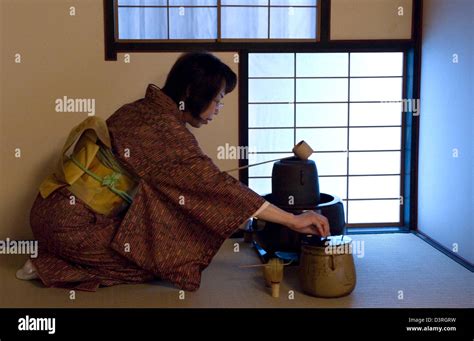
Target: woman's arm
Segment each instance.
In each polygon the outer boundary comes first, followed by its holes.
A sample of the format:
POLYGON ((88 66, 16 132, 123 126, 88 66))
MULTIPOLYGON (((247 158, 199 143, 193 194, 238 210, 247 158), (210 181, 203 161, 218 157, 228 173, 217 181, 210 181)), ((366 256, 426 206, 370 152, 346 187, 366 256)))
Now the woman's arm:
POLYGON ((255 216, 258 218, 267 221, 283 225, 299 233, 312 234, 316 234, 325 237, 330 235, 329 223, 326 217, 313 211, 307 211, 298 215, 293 214, 285 211, 272 204, 270 204, 255 216))

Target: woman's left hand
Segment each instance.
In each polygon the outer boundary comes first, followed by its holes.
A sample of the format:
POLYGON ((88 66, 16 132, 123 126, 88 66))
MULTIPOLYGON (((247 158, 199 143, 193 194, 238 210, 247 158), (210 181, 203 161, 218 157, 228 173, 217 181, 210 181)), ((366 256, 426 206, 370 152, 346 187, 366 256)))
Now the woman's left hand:
POLYGON ((307 211, 298 215, 294 215, 294 217, 290 223, 287 226, 291 229, 297 232, 307 234, 316 234, 325 237, 330 235, 330 228, 329 223, 326 217, 313 211, 307 211))

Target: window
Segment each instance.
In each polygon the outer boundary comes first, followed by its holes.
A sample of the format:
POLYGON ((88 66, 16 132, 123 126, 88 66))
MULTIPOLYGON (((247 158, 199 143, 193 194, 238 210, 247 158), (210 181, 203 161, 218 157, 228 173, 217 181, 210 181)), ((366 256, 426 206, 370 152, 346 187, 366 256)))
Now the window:
MULTIPOLYGON (((345 205, 346 220, 349 224, 388 223, 400 223, 400 210, 402 155, 402 134, 403 52, 379 53, 346 52, 341 53, 250 53, 248 59, 248 143, 250 148, 257 151, 249 157, 249 164, 292 155, 291 149, 300 139, 308 142, 316 152, 311 157, 317 164, 321 191, 341 197, 345 205)), ((271 163, 249 168, 249 186, 261 194, 271 193, 271 163)))
POLYGON ((241 40, 310 39, 315 41, 317 37, 317 0, 166 0, 115 0, 115 7, 119 40, 215 40, 241 40))

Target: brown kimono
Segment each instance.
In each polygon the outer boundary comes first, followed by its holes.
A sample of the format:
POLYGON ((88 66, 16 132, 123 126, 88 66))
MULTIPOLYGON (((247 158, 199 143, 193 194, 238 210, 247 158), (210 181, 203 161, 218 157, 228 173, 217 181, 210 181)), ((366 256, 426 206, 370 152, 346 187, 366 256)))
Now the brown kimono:
POLYGON ((138 189, 128 210, 119 216, 109 217, 96 213, 78 199, 75 205, 70 204, 70 193, 65 186, 44 199, 39 194, 31 211, 31 224, 35 238, 39 240, 39 257, 32 260, 43 283, 47 286, 72 288, 94 291, 101 285, 108 286, 121 283, 139 283, 158 278, 171 281, 179 288, 187 290, 198 290, 200 283, 201 273, 209 264, 223 242, 227 238, 265 203, 264 199, 227 173, 221 172, 201 150, 193 134, 187 129, 176 104, 154 85, 148 85, 145 98, 122 107, 107 120, 114 154, 127 170, 139 178, 138 189))

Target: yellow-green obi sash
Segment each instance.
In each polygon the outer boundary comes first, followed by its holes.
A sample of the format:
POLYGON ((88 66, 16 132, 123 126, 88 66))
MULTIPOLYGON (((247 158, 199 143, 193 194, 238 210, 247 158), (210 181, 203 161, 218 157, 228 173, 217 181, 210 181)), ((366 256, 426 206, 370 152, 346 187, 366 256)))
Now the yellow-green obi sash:
POLYGON ((94 116, 86 119, 73 129, 69 135, 61 153, 61 157, 53 174, 44 180, 39 189, 41 196, 46 198, 57 189, 67 186, 69 191, 96 212, 109 216, 117 214, 126 208, 131 203, 136 190, 137 179, 133 178, 118 162, 112 152, 109 133, 105 122, 99 118, 94 116), (72 153, 68 153, 72 146, 72 153))

